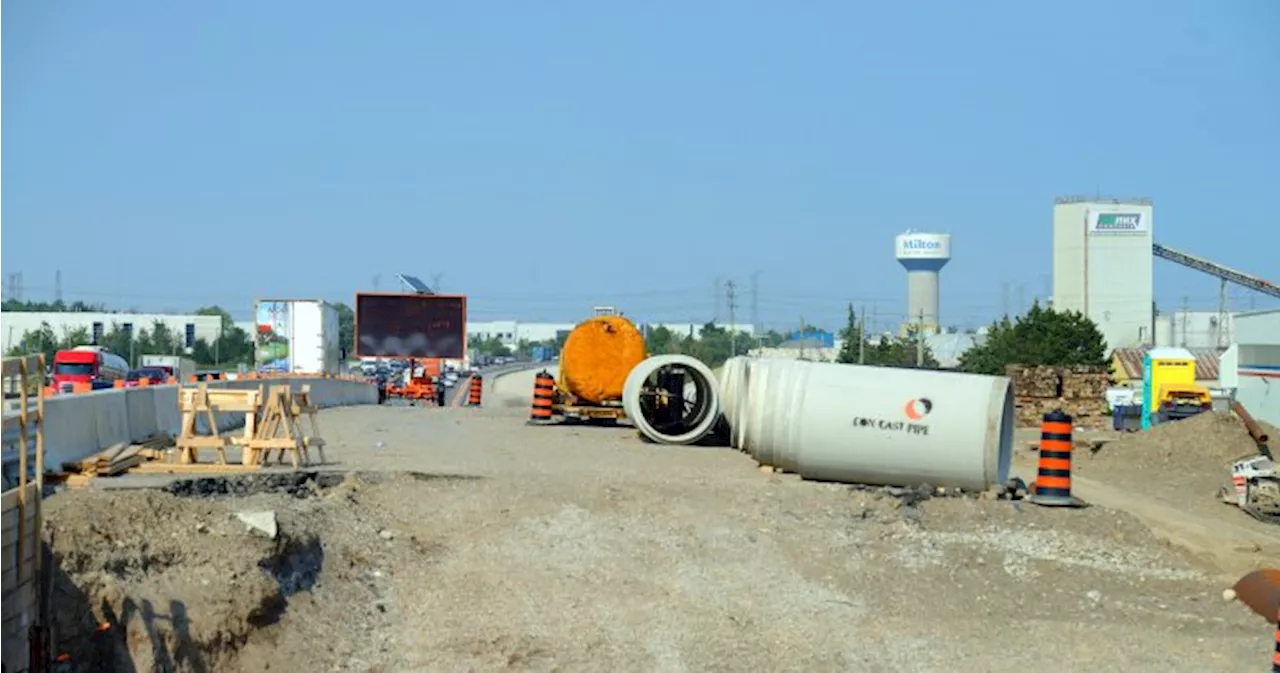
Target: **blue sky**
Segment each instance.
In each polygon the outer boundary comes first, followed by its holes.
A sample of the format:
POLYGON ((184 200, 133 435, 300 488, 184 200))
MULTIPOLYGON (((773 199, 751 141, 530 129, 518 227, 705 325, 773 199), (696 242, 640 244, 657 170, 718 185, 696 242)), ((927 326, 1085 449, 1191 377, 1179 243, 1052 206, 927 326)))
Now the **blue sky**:
MULTIPOLYGON (((838 327, 846 301, 875 308, 883 321, 899 321, 905 309, 905 275, 892 258, 892 236, 909 227, 953 233, 954 259, 942 274, 942 318, 946 323, 979 324, 1049 291, 1052 199, 1068 193, 1154 197, 1156 240, 1279 282, 1280 2, 1265 0, 1023 2, 565 2, 425 2, 15 3, 3 24, 4 274, 21 271, 26 298, 52 298, 57 268, 67 297, 149 309, 185 309, 216 302, 247 319, 256 297, 351 299, 356 290, 393 289, 395 271, 441 278, 443 290, 469 294, 473 318, 579 319, 595 304, 616 303, 632 316, 671 320, 707 320, 716 277, 737 279, 741 320, 750 320, 750 276, 758 271, 760 320, 789 327, 801 318, 838 327)), ((1157 261, 1158 300, 1164 307, 1216 305, 1217 281, 1157 261)))

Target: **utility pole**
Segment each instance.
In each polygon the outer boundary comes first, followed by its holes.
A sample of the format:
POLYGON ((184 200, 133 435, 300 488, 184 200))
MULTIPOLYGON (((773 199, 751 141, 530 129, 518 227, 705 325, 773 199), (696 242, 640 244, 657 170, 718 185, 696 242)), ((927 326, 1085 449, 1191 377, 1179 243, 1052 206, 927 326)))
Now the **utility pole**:
POLYGON ((1183 348, 1187 348, 1188 328, 1189 297, 1185 296, 1183 298, 1181 322, 1182 331, 1181 344, 1183 348))
POLYGON ((866 310, 864 305, 859 315, 858 326, 858 336, 859 340, 858 355, 858 364, 865 364, 866 328, 866 310))
POLYGON ((440 286, 443 275, 444 274, 438 273, 432 275, 432 279, 431 290, 438 294, 442 291, 440 286))
POLYGON ((1002 311, 1004 316, 1010 316, 1010 289, 1008 281, 1001 283, 1002 303, 1002 311))
POLYGON ((1019 283, 1017 287, 1017 295, 1016 293, 1017 303, 1016 312, 1019 314, 1026 310, 1025 299, 1025 293, 1026 283, 1019 283))
POLYGON ((713 310, 712 323, 716 324, 720 322, 721 296, 720 294, 722 281, 722 277, 716 277, 713 282, 713 310))
POLYGON ((62 288, 62 278, 60 270, 55 270, 55 301, 60 303, 63 299, 62 288))
POLYGON ((915 337, 916 337, 916 364, 917 368, 923 368, 924 360, 924 335, 923 331, 924 323, 924 313, 922 309, 919 315, 915 337))
POLYGON ((379 289, 380 279, 380 275, 374 275, 372 279, 372 287, 375 292, 379 289))
POLYGON ((732 279, 726 282, 726 293, 730 327, 730 357, 736 356, 736 311, 737 305, 736 298, 736 284, 732 279))

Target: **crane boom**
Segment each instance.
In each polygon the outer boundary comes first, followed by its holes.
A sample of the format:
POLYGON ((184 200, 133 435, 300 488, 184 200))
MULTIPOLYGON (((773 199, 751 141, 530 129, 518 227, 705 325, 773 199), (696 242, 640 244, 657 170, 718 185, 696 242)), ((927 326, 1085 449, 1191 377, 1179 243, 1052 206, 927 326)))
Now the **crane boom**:
POLYGON ((1172 249, 1157 243, 1152 243, 1152 251, 1155 256, 1202 272, 1241 286, 1273 297, 1280 298, 1280 286, 1254 276, 1240 272, 1195 256, 1172 249))

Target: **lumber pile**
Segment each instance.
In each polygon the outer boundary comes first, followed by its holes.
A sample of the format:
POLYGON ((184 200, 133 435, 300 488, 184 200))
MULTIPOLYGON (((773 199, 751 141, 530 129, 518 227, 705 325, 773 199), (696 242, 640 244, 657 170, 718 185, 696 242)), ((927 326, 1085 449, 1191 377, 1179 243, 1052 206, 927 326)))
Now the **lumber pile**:
POLYGON ((174 440, 169 435, 158 435, 137 443, 119 443, 81 460, 63 462, 63 482, 70 487, 83 487, 97 477, 113 476, 130 471, 150 461, 162 461, 166 459, 174 440))
POLYGON ((1006 367, 1006 374, 1013 383, 1018 424, 1023 427, 1038 427, 1042 421, 1044 414, 1059 409, 1073 417, 1075 426, 1087 428, 1105 428, 1111 424, 1106 412, 1107 408, 1105 393, 1110 384, 1110 374, 1107 367, 1079 365, 1056 367, 1051 366, 1014 364, 1006 367))

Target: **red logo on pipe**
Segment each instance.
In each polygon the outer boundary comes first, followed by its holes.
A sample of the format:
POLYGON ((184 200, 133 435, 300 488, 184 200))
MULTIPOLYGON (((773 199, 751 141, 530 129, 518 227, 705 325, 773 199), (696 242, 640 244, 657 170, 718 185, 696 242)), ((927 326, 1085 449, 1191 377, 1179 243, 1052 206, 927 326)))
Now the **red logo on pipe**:
POLYGON ((925 417, 931 412, 933 404, 928 398, 919 398, 908 401, 905 405, 904 410, 906 415, 910 420, 917 421, 925 417))

